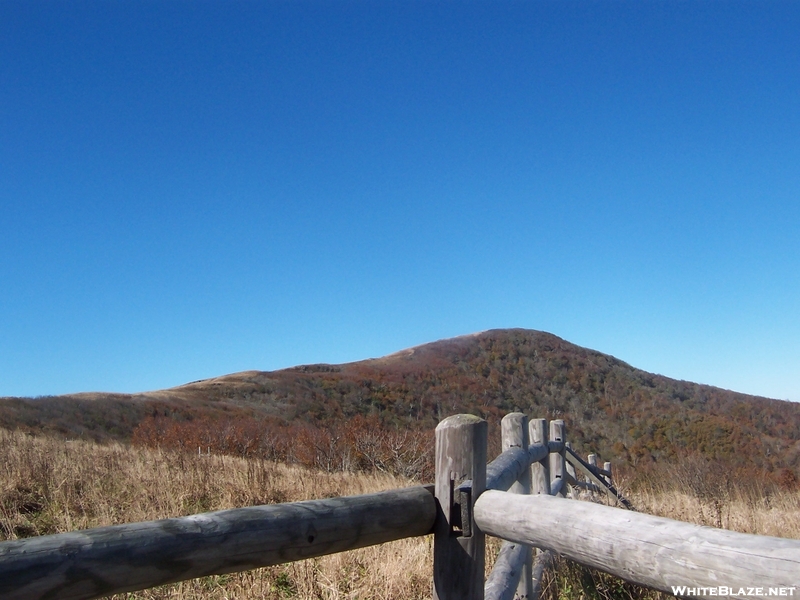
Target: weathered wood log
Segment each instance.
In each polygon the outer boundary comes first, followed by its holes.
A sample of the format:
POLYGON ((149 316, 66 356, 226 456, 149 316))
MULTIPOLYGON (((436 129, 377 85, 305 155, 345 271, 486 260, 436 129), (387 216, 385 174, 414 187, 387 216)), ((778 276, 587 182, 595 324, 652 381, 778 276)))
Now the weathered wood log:
MULTIPOLYGON (((486 490, 474 504, 475 523, 487 533, 515 543, 529 544, 557 552, 576 562, 667 593, 673 593, 672 586, 687 586, 691 588, 732 588, 731 597, 741 588, 768 587, 796 587, 800 581, 800 540, 751 535, 695 525, 592 503, 541 495, 526 496, 486 490)), ((697 591, 680 595, 711 595, 697 591)))
POLYGON ((475 525, 472 516, 472 503, 486 488, 487 422, 473 415, 455 415, 444 420, 436 427, 436 446, 435 455, 436 473, 435 494, 438 502, 436 523, 434 527, 434 553, 433 598, 441 600, 484 600, 485 536, 475 525), (456 495, 459 484, 471 479, 471 495, 466 493, 456 495), (469 502, 468 510, 461 511, 461 502, 469 502), (469 519, 468 523, 462 523, 462 514, 469 519))
MULTIPOLYGON (((522 413, 516 412, 506 415, 501 422, 501 446, 503 451, 516 447, 527 451, 529 444, 528 417, 522 413)), ((520 551, 522 555, 520 559, 518 581, 516 592, 517 597, 523 600, 529 599, 532 591, 531 571, 532 565, 532 552, 530 546, 523 546, 520 551)), ((509 489, 510 493, 529 494, 531 487, 530 461, 525 466, 517 481, 509 489)))
POLYGON ((551 491, 549 495, 559 497, 564 497, 562 492, 562 488, 566 485, 565 479, 556 479, 551 485, 551 491))
POLYGON ((564 450, 565 446, 564 441, 558 441, 550 440, 548 443, 548 449, 550 453, 560 453, 564 450))
POLYGON ((550 450, 549 444, 530 444, 528 447, 528 455, 529 463, 539 462, 544 460, 548 458, 550 450))
POLYGON ((529 600, 537 600, 541 597, 542 589, 542 582, 544 574, 552 565, 554 560, 554 555, 552 551, 546 550, 539 550, 534 562, 532 570, 532 593, 529 600))
MULTIPOLYGON (((526 458, 529 458, 527 452, 529 444, 528 441, 528 417, 522 413, 516 412, 505 415, 501 421, 501 451, 504 452, 512 448, 518 448, 526 452, 526 458)), ((530 476, 529 463, 521 471, 520 475, 517 480, 508 488, 511 493, 529 493, 530 489, 530 476)))
POLYGON ((543 461, 547 459, 551 450, 548 443, 544 444, 531 443, 528 448, 529 458, 531 463, 543 461))
POLYGON ((568 461, 585 474, 589 480, 595 483, 600 489, 604 491, 612 501, 618 502, 628 509, 633 510, 632 504, 618 492, 614 486, 608 482, 603 476, 596 473, 589 464, 585 463, 579 456, 572 451, 568 449, 565 455, 568 461))
POLYGON ((530 553, 530 547, 522 544, 517 544, 504 541, 491 573, 486 582, 484 600, 514 600, 515 596, 522 598, 528 598, 531 596, 518 596, 518 587, 522 582, 522 575, 525 563, 530 553))
POLYGON ((491 489, 505 491, 509 490, 514 484, 530 466, 530 457, 528 451, 521 448, 509 448, 496 457, 486 468, 486 483, 487 489, 491 489))
POLYGON ((588 454, 586 462, 594 473, 599 476, 603 476, 605 478, 610 478, 611 474, 610 467, 611 469, 611 462, 604 462, 604 468, 601 469, 598 465, 597 460, 597 454, 588 454))
POLYGON ((520 448, 510 448, 494 459, 486 468, 486 489, 506 491, 517 481, 524 476, 531 464, 547 457, 550 450, 547 445, 537 444, 528 446, 527 451, 520 448))
MULTIPOLYGON (((565 461, 566 478, 566 483, 569 484, 569 480, 576 481, 576 474, 575 469, 573 465, 567 461, 565 461)), ((572 451, 572 447, 570 442, 565 442, 565 449, 572 451)))
POLYGON ((572 480, 572 481, 568 479, 568 483, 570 486, 585 489, 591 492, 604 492, 598 486, 593 483, 589 481, 584 481, 572 480))
MULTIPOLYGON (((558 452, 553 452, 551 449, 550 458, 551 494, 565 497, 567 491, 565 485, 566 474, 565 447, 558 452)), ((550 422, 550 442, 557 442, 566 443, 564 420, 554 420, 550 422)))
POLYGON ((187 517, 113 526, 0 543, 0 598, 7 600, 31 600, 50 598, 65 600, 90 599, 210 575, 241 571, 354 549, 431 532, 436 514, 436 504, 431 489, 421 486, 366 495, 243 508, 200 514, 187 517))
MULTIPOLYGON (((547 454, 531 465, 532 491, 533 494, 550 494, 549 455, 549 449, 547 454)), ((531 445, 540 445, 548 448, 548 428, 546 419, 534 419, 529 422, 529 438, 531 445)))
MULTIPOLYGON (((587 457, 588 464, 592 467, 597 468, 597 455, 591 452, 587 457)), ((586 480, 582 483, 584 483, 584 489, 588 489, 594 496, 595 488, 598 486, 594 485, 586 476, 586 480)), ((572 467, 574 473, 574 464, 572 467)), ((569 460, 567 464, 571 464, 569 460)))

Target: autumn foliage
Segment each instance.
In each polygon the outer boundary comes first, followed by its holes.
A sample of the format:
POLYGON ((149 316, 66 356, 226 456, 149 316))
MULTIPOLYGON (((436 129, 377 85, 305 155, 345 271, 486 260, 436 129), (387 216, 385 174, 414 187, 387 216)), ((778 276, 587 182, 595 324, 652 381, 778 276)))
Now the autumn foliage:
MULTIPOLYGON (((792 489, 800 478, 800 403, 760 398, 644 372, 610 356, 571 344, 544 331, 498 330, 431 343, 381 358, 340 365, 306 365, 278 371, 247 371, 199 381, 160 391, 138 394, 88 394, 37 399, 0 398, 0 427, 75 439, 134 441, 142 444, 243 456, 262 456, 293 463, 344 471, 363 469, 412 474, 419 477, 429 468, 434 427, 446 416, 469 412, 487 420, 492 431, 507 412, 520 411, 530 416, 566 420, 568 438, 579 453, 595 452, 604 459, 640 472, 660 471, 696 455, 741 479, 757 479, 792 489)), ((490 458, 497 454, 496 437, 490 437, 490 458)))
POLYGON ((253 417, 239 417, 224 419, 198 418, 180 420, 167 416, 148 416, 133 431, 132 444, 153 448, 176 449, 201 454, 223 454, 249 458, 259 458, 301 465, 327 471, 363 471, 384 472, 419 480, 432 479, 433 433, 386 428, 376 416, 358 416, 324 427, 302 422, 286 423, 276 419, 260 419, 253 417))

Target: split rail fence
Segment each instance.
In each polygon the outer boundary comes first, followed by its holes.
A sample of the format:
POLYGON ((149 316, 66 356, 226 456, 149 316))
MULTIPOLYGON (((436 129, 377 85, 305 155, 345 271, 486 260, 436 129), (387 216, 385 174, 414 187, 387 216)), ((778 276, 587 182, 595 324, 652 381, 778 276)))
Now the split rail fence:
POLYGON ((563 420, 531 419, 514 412, 502 420, 502 453, 487 466, 487 422, 469 414, 447 417, 436 429, 436 485, 418 486, 365 495, 227 510, 157 521, 112 526, 0 543, 0 598, 11 600, 63 599, 80 600, 145 589, 177 581, 274 565, 432 533, 434 538, 433 597, 438 600, 536 599, 540 595, 542 574, 556 554, 644 586, 671 593, 674 585, 686 585, 690 595, 703 596, 702 588, 762 589, 790 589, 800 584, 800 540, 750 535, 700 526, 634 512, 612 484, 610 463, 599 469, 592 454, 584 462, 566 443, 563 420), (505 539, 490 576, 485 580, 485 538, 486 534, 505 539), (568 489, 606 493, 617 507, 568 498, 568 489))

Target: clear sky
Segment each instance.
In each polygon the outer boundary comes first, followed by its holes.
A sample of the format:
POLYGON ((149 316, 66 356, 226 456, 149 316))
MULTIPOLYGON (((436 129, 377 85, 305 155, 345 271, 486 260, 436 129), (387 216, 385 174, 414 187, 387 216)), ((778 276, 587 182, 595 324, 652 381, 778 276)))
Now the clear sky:
POLYGON ((519 327, 544 330, 656 373, 768 397, 800 399, 800 2, 513 2, 321 1, 220 2, 0 0, 0 396, 156 389, 237 371, 376 357, 429 341, 492 328, 519 327))

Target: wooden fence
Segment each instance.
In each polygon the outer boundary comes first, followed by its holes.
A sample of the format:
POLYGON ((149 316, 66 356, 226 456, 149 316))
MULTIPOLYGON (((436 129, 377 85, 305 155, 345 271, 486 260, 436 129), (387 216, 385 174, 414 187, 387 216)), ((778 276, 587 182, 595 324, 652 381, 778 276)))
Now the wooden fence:
POLYGON ((592 454, 584 462, 567 444, 563 421, 530 420, 514 412, 502 420, 502 454, 486 465, 487 422, 470 415, 456 415, 441 422, 436 430, 436 484, 365 495, 227 510, 172 519, 107 527, 0 543, 0 598, 12 600, 90 599, 198 577, 248 570, 433 533, 434 539, 433 598, 440 600, 535 599, 540 595, 542 574, 557 553, 582 564, 670 594, 675 586, 685 586, 684 596, 724 595, 750 597, 757 595, 795 595, 800 579, 800 541, 744 534, 694 525, 634 512, 612 484, 610 463, 599 469, 592 454), (484 582, 486 533, 505 540, 490 577, 484 582), (619 508, 567 498, 569 490, 605 493, 619 508))

